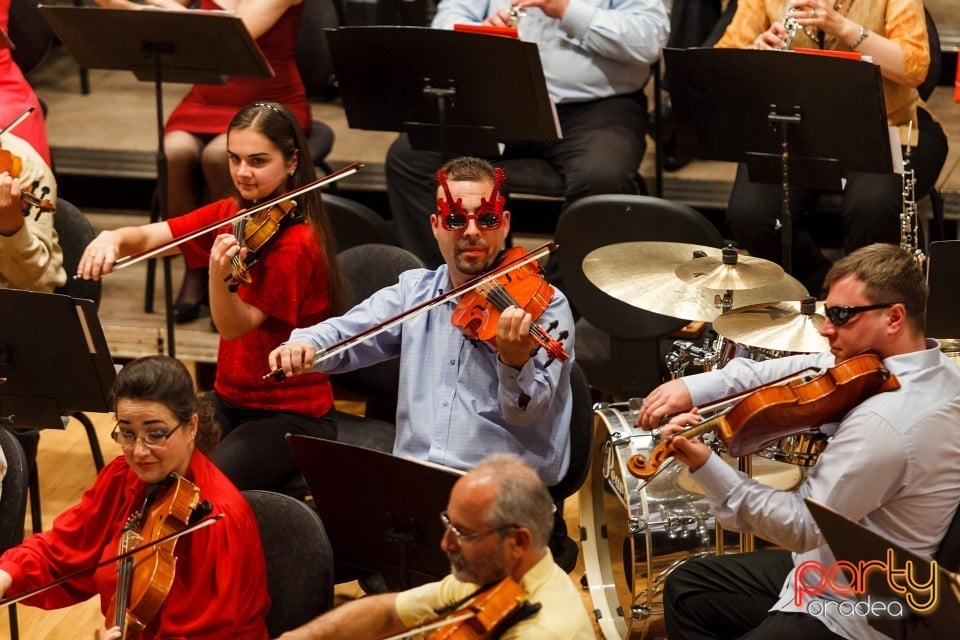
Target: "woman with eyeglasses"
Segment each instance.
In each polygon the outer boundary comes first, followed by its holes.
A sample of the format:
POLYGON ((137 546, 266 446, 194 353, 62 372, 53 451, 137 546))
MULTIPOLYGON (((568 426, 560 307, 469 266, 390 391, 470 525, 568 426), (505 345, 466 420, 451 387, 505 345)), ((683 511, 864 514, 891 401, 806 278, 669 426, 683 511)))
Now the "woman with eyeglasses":
MULTIPOLYGON (((264 559, 257 522, 245 498, 206 456, 218 441, 219 430, 208 402, 197 396, 190 374, 181 362, 166 356, 151 356, 135 360, 120 370, 112 388, 112 405, 118 422, 112 433, 123 454, 105 467, 78 503, 56 518, 50 531, 35 535, 0 556, 0 593, 14 597, 81 569, 90 569, 65 583, 28 598, 24 603, 46 609, 65 607, 99 595, 104 616, 117 592, 118 575, 116 562, 93 569, 100 562, 117 556, 122 529, 131 517, 143 508, 150 489, 176 473, 199 488, 199 501, 209 503, 211 513, 225 516, 212 524, 178 539, 175 546, 176 564, 172 587, 139 638, 245 639, 260 640, 267 638, 265 619, 269 606, 264 559)), ((115 628, 96 634, 103 640, 121 637, 115 628)), ((108 619, 104 627, 113 627, 113 621, 108 619)))
MULTIPOLYGON (((263 366, 270 349, 286 340, 292 330, 319 322, 338 308, 343 295, 335 248, 319 189, 297 196, 296 207, 270 242, 257 251, 257 263, 248 271, 252 283, 230 290, 231 260, 248 256, 229 225, 179 245, 171 251, 181 251, 191 266, 208 265, 211 312, 220 337, 213 400, 224 436, 212 459, 241 490, 281 488, 300 472, 284 437, 287 432, 331 439, 336 438, 336 423, 329 413, 333 406, 333 393, 326 374, 316 373, 280 384, 262 379, 263 366)), ((111 271, 116 259, 159 246, 234 215, 238 211, 312 182, 316 176, 302 130, 290 110, 281 104, 257 102, 244 107, 232 118, 227 137, 227 155, 236 195, 204 206, 189 214, 157 223, 104 231, 87 247, 78 267, 80 277, 95 279, 111 271)))
POLYGON ((899 388, 876 393, 850 408, 839 421, 818 426, 827 443, 799 487, 785 492, 757 482, 727 465, 703 443, 681 437, 670 440, 673 457, 688 466, 708 499, 718 521, 729 529, 756 534, 783 549, 689 561, 667 578, 664 594, 666 633, 671 638, 751 637, 864 639, 882 637, 868 623, 872 615, 848 615, 858 594, 823 588, 823 576, 839 568, 804 500, 812 499, 917 554, 930 557, 937 551, 960 501, 960 428, 960 369, 941 352, 937 342, 924 337, 927 284, 910 251, 892 244, 871 244, 836 261, 826 277, 825 317, 820 332, 829 342, 829 352, 788 357, 758 362, 736 357, 721 370, 669 381, 645 397, 637 424, 648 429, 680 411, 660 432, 665 437, 701 420, 691 408, 793 375, 827 369, 868 351, 882 360, 884 370, 896 378, 899 388))

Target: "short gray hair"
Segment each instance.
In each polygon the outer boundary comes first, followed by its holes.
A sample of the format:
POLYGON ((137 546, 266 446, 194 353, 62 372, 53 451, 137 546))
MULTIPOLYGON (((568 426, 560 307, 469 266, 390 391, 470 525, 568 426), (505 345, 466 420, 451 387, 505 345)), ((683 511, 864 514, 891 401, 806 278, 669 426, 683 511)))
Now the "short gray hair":
POLYGON ((513 524, 525 527, 531 531, 534 547, 540 549, 546 547, 553 529, 555 506, 547 489, 534 470, 516 455, 510 454, 500 454, 487 458, 470 471, 471 475, 487 476, 494 484, 496 491, 496 498, 486 517, 489 527, 501 527, 513 524))

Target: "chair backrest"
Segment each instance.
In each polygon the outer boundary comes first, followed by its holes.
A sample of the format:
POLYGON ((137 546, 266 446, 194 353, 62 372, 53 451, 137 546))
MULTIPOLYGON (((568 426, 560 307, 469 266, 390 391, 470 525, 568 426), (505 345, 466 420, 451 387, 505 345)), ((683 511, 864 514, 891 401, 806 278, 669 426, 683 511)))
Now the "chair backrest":
POLYGON ((17 438, 6 428, 0 427, 0 447, 6 460, 7 469, 2 482, 2 492, 0 492, 0 552, 19 544, 23 540, 25 514, 30 474, 28 460, 17 438))
POLYGON ((559 259, 564 291, 571 303, 588 322, 612 337, 634 339, 658 337, 681 328, 685 321, 643 310, 615 299, 592 284, 583 273, 582 264, 584 257, 595 249, 617 243, 639 241, 681 242, 714 247, 722 245, 722 238, 718 230, 702 215, 688 206, 653 197, 624 195, 598 195, 580 199, 569 206, 557 223, 556 240, 560 247, 559 259))
POLYGON ((54 33, 37 8, 38 3, 34 0, 12 0, 9 6, 8 35, 16 47, 10 53, 24 75, 29 74, 45 57, 54 43, 54 33))
MULTIPOLYGON (((417 256, 399 247, 387 244, 362 244, 343 251, 338 256, 344 279, 350 284, 349 307, 357 304, 378 290, 397 282, 398 276, 404 271, 425 266, 417 256)), ((342 388, 367 397, 367 416, 394 424, 399 380, 399 362, 397 358, 373 366, 331 376, 332 382, 342 388)))
POLYGON ((925 102, 928 99, 939 81, 942 69, 942 52, 940 40, 937 27, 932 16, 926 6, 924 9, 926 26, 928 33, 928 41, 930 56, 930 64, 927 75, 924 81, 917 89, 920 96, 925 102))
POLYGON ((333 607, 333 552, 321 519, 312 507, 301 501, 285 495, 268 491, 249 490, 242 492, 253 510, 259 526, 266 562, 268 590, 272 604, 266 620, 271 638, 300 626, 333 607))
POLYGON ((340 26, 340 20, 333 0, 307 0, 304 5, 295 51, 296 63, 309 98, 330 98, 334 91, 334 68, 331 54, 323 29, 328 28, 336 28, 340 26))
POLYGON ((570 373, 571 394, 573 407, 570 424, 570 459, 567 471, 557 484, 548 488, 555 501, 560 501, 576 493, 585 480, 590 465, 593 447, 594 423, 593 401, 587 379, 581 367, 574 361, 570 373))
POLYGON ((101 295, 101 281, 87 280, 75 280, 71 277, 76 273, 78 264, 86 247, 95 237, 95 232, 89 221, 80 210, 64 199, 58 197, 54 219, 54 226, 59 238, 59 242, 63 251, 63 266, 67 274, 67 283, 55 292, 77 298, 91 299, 98 309, 101 295))
POLYGON ((395 234, 385 219, 368 207, 351 199, 329 194, 323 194, 323 200, 337 246, 338 251, 342 252, 358 245, 369 244, 398 245, 395 234))

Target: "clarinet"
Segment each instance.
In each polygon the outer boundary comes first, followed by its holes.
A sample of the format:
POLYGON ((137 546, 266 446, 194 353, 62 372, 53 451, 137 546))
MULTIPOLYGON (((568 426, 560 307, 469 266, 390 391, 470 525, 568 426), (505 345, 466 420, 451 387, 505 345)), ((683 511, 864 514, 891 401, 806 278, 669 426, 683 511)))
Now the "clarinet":
POLYGON ((787 33, 787 35, 782 44, 778 49, 781 50, 786 50, 790 49, 794 37, 802 28, 795 18, 791 15, 794 11, 789 1, 786 6, 782 23, 787 33))
POLYGON ((911 163, 911 152, 910 141, 913 125, 911 121, 908 127, 908 138, 903 160, 902 212, 900 216, 900 223, 901 237, 900 244, 901 248, 910 253, 919 268, 924 269, 926 260, 926 256, 918 246, 918 210, 915 196, 916 178, 911 163))

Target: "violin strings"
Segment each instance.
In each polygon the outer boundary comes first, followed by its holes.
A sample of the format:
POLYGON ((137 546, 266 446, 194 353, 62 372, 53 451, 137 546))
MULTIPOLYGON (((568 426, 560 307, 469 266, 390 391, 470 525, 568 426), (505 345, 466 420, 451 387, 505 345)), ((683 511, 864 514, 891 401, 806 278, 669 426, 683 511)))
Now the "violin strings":
MULTIPOLYGON (((490 282, 478 287, 478 291, 492 303, 501 312, 510 306, 520 306, 504 287, 498 283, 494 282, 490 282)), ((538 342, 543 347, 552 340, 552 337, 541 328, 538 324, 534 323, 530 329, 530 333, 538 342)))

